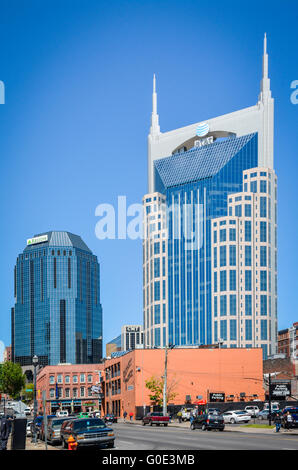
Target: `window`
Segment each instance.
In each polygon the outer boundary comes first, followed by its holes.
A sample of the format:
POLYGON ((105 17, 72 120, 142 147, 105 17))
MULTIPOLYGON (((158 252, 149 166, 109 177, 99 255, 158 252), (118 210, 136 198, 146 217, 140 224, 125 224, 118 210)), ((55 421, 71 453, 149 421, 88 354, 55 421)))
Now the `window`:
POLYGON ((261 340, 267 340, 267 320, 261 320, 261 340))
POLYGON ((251 221, 245 221, 245 241, 251 241, 251 221))
POLYGON ((160 283, 159 281, 155 281, 154 284, 154 299, 155 301, 159 301, 160 299, 160 283))
POLYGON ((69 384, 70 382, 70 377, 71 376, 67 375, 65 377, 65 383, 69 384))
POLYGON ((91 397, 92 395, 92 388, 90 387, 88 387, 88 397, 91 397))
POLYGON ((232 241, 236 241, 236 229, 234 228, 230 228, 229 231, 229 240, 232 241))
POLYGON ((267 223, 263 221, 261 221, 260 224, 260 242, 266 242, 267 240, 267 223))
POLYGON ((73 383, 78 383, 78 377, 79 376, 75 375, 73 377, 73 383))
POLYGON ((221 246, 220 249, 220 266, 226 266, 226 246, 221 246))
POLYGON ((218 304, 217 297, 218 296, 214 297, 214 317, 217 317, 218 313, 217 306, 218 308, 218 304))
POLYGON ((221 229, 220 232, 220 242, 222 242, 226 241, 226 229, 221 229))
POLYGON ((261 295, 260 298, 260 313, 262 316, 266 316, 267 314, 267 296, 265 295, 261 295))
POLYGON ((160 346, 160 328, 155 328, 155 345, 156 347, 160 346))
POLYGON ((156 324, 160 324, 160 304, 156 304, 158 305, 155 305, 154 314, 154 323, 156 324))
POLYGON ((250 186, 250 192, 255 193, 257 192, 257 181, 251 181, 250 186))
POLYGON ((49 381, 50 384, 54 384, 55 382, 55 377, 54 376, 50 376, 49 381))
POLYGON ((235 216, 240 217, 241 217, 242 213, 242 207, 241 205, 237 205, 236 207, 235 205, 235 216))
POLYGON ((62 374, 58 374, 57 377, 57 383, 60 384, 63 382, 62 379, 62 374))
POLYGON ((252 320, 245 320, 245 337, 246 341, 248 340, 252 340, 252 320))
POLYGON ((93 374, 88 374, 87 378, 88 382, 88 383, 92 383, 93 380, 92 375, 93 374))
POLYGON ((252 296, 250 295, 245 295, 245 314, 251 316, 252 314, 252 296))
POLYGON ((217 325, 217 321, 215 321, 214 324, 214 341, 217 342, 218 340, 218 336, 217 325))
POLYGON ((214 275, 214 292, 217 292, 217 273, 215 270, 214 275))
POLYGON ((251 204, 245 204, 245 217, 251 217, 251 204))
POLYGON ((83 397, 85 396, 85 387, 80 387, 80 396, 83 397))
POLYGON ((260 249, 260 266, 262 267, 266 267, 267 265, 267 251, 266 246, 261 246, 260 249))
POLYGON ((231 291, 235 291, 236 289, 236 270, 230 270, 230 286, 229 286, 231 291))
POLYGON ((266 193, 267 191, 267 187, 266 189, 267 183, 265 180, 261 180, 260 183, 260 192, 262 193, 266 193))
POLYGON ((230 320, 230 340, 237 340, 237 321, 235 320, 230 320))
POLYGON ((226 291, 227 289, 227 284, 226 286, 227 282, 226 281, 227 277, 225 269, 224 271, 220 271, 220 290, 222 291, 226 291))
POLYGON ((160 242, 155 242, 154 245, 154 254, 159 254, 160 252, 160 242))
POLYGON ((250 245, 246 245, 245 248, 245 266, 251 266, 251 247, 250 245))
POLYGON ((260 197, 260 217, 267 217, 266 204, 267 206, 267 198, 265 197, 260 197))
POLYGON ((85 383, 85 374, 80 374, 80 381, 81 383, 85 383))
POLYGON ((221 316, 225 316, 227 313, 227 302, 226 295, 221 295, 220 298, 220 314, 221 316))
POLYGON ((229 254, 230 262, 230 266, 236 266, 236 245, 230 245, 229 248, 229 254))
POLYGON ((55 398, 55 389, 51 388, 50 391, 50 398, 55 398))
POLYGON ((247 291, 251 291, 252 289, 252 281, 251 270, 245 270, 245 290, 247 291))
POLYGON ((260 290, 262 291, 266 291, 267 289, 267 271, 265 270, 261 270, 260 273, 260 290))
POLYGON ((160 277, 160 259, 158 258, 154 258, 154 277, 160 277))
POLYGON ((215 269, 217 266, 217 247, 214 247, 214 265, 213 265, 215 269))
POLYGON ((236 315, 236 296, 237 295, 234 294, 230 295, 230 315, 236 315))
POLYGON ((217 232, 218 231, 214 230, 213 235, 213 242, 216 243, 217 243, 217 232))
POLYGON ((73 396, 75 399, 78 395, 78 393, 76 392, 78 392, 77 388, 74 388, 73 391, 73 396))
POLYGON ((65 398, 70 398, 70 390, 71 389, 67 388, 65 390, 65 398))
POLYGON ((220 335, 221 339, 225 341, 226 339, 227 341, 227 320, 221 320, 220 323, 220 335))

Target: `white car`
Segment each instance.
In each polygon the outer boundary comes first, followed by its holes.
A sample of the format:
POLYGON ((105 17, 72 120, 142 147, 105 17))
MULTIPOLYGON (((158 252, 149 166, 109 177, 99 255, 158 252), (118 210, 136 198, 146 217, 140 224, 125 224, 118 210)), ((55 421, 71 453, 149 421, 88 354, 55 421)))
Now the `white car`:
POLYGON ((29 421, 27 422, 26 433, 27 437, 33 436, 32 435, 32 427, 33 421, 29 421))
POLYGON ((26 416, 28 415, 31 415, 31 408, 29 407, 27 408, 26 409, 25 407, 24 412, 26 416))
POLYGON ((67 410, 64 410, 56 412, 56 416, 59 417, 63 418, 64 417, 68 417, 69 415, 68 411, 67 410))
POLYGON ((232 411, 228 411, 222 414, 225 423, 232 423, 230 424, 241 423, 245 422, 248 423, 251 419, 251 415, 246 412, 242 410, 234 410, 232 411))
POLYGON ((246 406, 244 411, 245 411, 253 417, 257 417, 260 411, 259 407, 257 406, 256 406, 248 405, 250 406, 246 406))

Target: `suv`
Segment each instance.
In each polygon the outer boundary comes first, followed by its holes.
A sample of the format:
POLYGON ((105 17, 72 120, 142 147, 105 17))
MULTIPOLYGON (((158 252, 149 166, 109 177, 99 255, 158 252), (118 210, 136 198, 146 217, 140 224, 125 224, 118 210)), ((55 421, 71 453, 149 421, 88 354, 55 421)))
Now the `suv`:
POLYGON ((53 418, 49 419, 47 429, 47 439, 50 444, 61 442, 61 437, 60 430, 61 432, 61 427, 64 421, 69 420, 69 418, 67 417, 61 418, 55 417, 57 418, 53 418))
POLYGON ((195 417, 192 421, 190 427, 193 430, 200 428, 203 430, 219 429, 217 430, 222 431, 225 429, 224 418, 216 412, 212 411, 214 412, 208 413, 204 413, 195 417))
POLYGON ((77 448, 84 447, 99 447, 103 445, 113 449, 114 445, 115 437, 113 429, 107 427, 103 420, 96 418, 84 419, 80 419, 76 419, 66 422, 65 426, 61 425, 61 438, 65 448, 67 447, 67 442, 69 437, 72 436, 77 444, 77 448))
POLYGON ((254 405, 250 405, 245 407, 245 411, 251 415, 253 417, 257 417, 260 411, 259 407, 254 405))

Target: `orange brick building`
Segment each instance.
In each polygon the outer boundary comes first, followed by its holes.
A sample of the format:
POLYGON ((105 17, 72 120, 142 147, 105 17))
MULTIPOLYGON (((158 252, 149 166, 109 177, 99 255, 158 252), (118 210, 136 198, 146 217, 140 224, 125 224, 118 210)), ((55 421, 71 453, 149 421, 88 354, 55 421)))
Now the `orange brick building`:
MULTIPOLYGON (((225 401, 237 401, 242 400, 249 401, 255 399, 264 400, 262 350, 258 348, 247 349, 243 348, 220 349, 176 348, 168 351, 168 372, 167 377, 168 389, 175 394, 175 398, 169 400, 169 404, 182 405, 186 403, 195 403, 201 397, 209 402, 210 393, 225 393, 225 401)), ((138 407, 149 407, 153 405, 149 397, 150 392, 144 383, 152 377, 160 378, 164 375, 165 349, 137 349, 119 357, 106 360, 104 366, 104 388, 103 413, 112 412, 118 416, 122 416, 124 411, 136 415, 138 407)))

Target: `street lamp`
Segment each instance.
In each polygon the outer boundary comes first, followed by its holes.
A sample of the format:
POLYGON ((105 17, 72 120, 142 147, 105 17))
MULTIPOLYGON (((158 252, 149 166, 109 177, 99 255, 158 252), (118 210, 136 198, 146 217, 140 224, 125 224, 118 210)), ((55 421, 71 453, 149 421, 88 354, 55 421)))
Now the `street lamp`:
POLYGON ((36 355, 34 355, 32 360, 34 368, 34 410, 33 419, 34 437, 33 442, 36 443, 37 441, 36 425, 37 409, 36 389, 36 370, 38 363, 38 356, 36 355))

